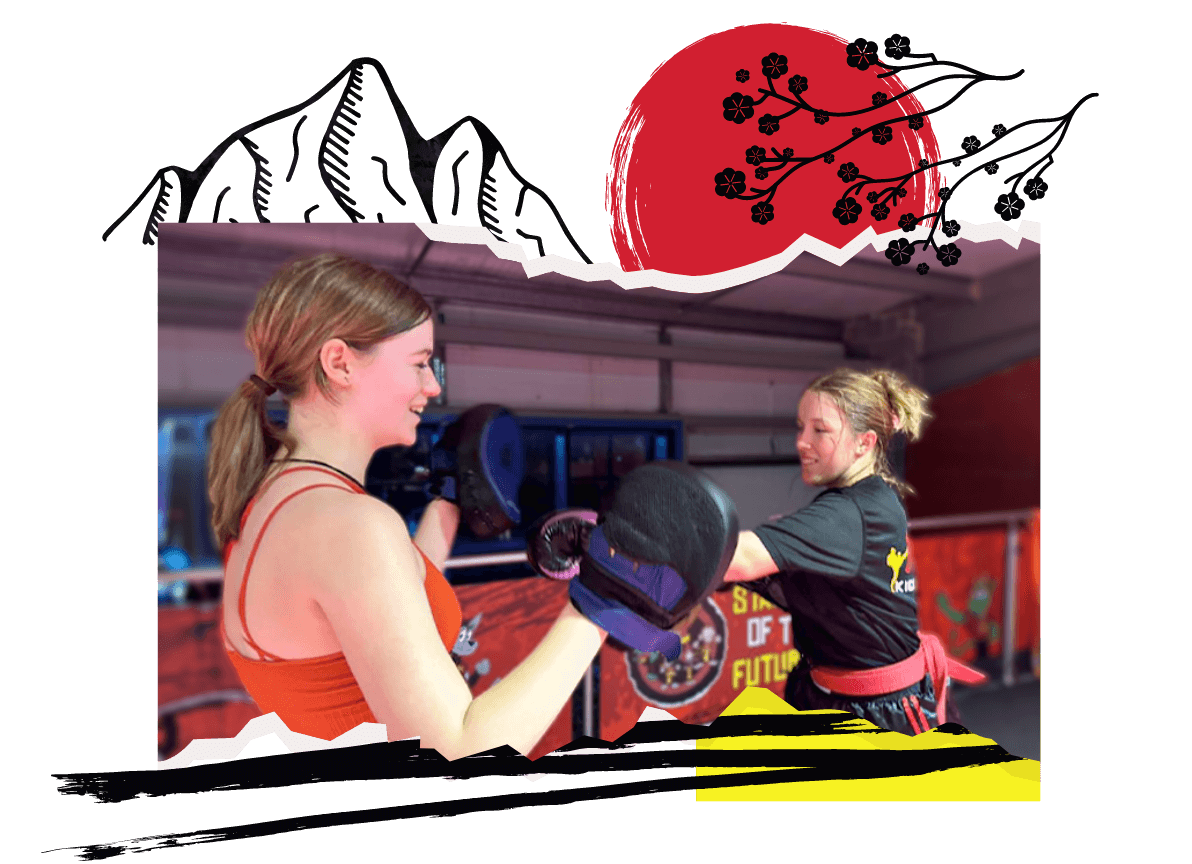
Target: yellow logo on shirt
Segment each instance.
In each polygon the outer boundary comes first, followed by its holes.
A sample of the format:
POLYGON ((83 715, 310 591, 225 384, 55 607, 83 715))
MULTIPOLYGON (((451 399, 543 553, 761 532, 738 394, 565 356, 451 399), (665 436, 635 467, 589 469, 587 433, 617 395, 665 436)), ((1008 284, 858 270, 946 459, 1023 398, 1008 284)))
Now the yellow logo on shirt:
POLYGON ((913 592, 915 587, 913 577, 899 581, 899 576, 909 552, 899 553, 895 547, 891 547, 887 556, 886 562, 893 572, 890 584, 890 590, 895 593, 902 592, 913 592))

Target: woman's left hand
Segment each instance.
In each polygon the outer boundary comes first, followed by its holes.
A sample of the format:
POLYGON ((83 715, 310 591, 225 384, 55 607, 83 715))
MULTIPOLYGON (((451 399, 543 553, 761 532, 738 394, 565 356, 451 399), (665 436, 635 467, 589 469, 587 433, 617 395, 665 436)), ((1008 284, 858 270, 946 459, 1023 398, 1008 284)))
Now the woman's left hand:
POLYGON ((441 572, 445 569, 445 564, 451 552, 460 521, 460 511, 457 505, 443 499, 435 499, 427 504, 414 538, 414 543, 441 572))

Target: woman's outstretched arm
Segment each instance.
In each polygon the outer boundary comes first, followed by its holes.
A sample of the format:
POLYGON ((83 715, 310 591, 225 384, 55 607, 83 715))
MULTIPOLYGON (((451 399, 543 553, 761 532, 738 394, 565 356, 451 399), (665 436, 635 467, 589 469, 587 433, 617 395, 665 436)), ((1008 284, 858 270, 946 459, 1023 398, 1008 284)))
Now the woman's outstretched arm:
POLYGON ((779 571, 769 552, 755 533, 751 531, 744 531, 739 534, 738 543, 728 570, 724 578, 725 582, 753 581, 773 574, 779 571))

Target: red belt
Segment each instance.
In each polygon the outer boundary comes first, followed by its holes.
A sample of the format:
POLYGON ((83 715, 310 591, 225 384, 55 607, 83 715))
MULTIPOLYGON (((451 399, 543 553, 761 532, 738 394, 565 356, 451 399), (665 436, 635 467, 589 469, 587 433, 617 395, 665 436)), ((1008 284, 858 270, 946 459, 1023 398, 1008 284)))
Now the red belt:
POLYGON ((937 701, 937 711, 940 725, 946 722, 946 682, 949 677, 966 684, 980 684, 987 680, 984 674, 947 655, 941 642, 936 636, 919 632, 921 647, 908 658, 887 666, 860 670, 818 666, 812 667, 810 674, 813 681, 822 688, 842 696, 865 697, 878 696, 910 687, 930 673, 937 701))

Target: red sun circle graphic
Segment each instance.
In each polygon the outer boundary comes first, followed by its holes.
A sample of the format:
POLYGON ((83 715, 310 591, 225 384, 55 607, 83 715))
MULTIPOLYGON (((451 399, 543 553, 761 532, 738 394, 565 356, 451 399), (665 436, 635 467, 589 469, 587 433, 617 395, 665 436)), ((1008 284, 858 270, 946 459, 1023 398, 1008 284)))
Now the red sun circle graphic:
MULTIPOLYGON (((936 168, 917 174, 904 185, 906 195, 882 202, 869 201, 866 194, 896 186, 898 182, 873 184, 851 194, 856 204, 837 206, 852 182, 851 162, 858 174, 872 178, 899 178, 912 171, 923 157, 936 163, 940 155, 928 117, 917 130, 904 120, 924 110, 913 94, 894 100, 905 88, 896 75, 878 78, 886 70, 872 64, 863 70, 848 64, 848 41, 824 32, 787 25, 770 24, 742 27, 712 35, 683 49, 660 67, 636 96, 616 140, 608 180, 608 199, 614 244, 623 270, 652 269, 675 274, 700 275, 725 271, 779 254, 805 233, 840 249, 871 225, 879 234, 897 230, 900 215, 923 216, 935 198, 941 180, 936 168), (771 159, 789 148, 797 161, 838 148, 830 157, 815 159, 789 173, 770 199, 756 196, 796 162, 759 179, 754 172, 776 163, 756 164, 758 146, 771 159), (774 92, 790 100, 797 91, 811 107, 838 115, 880 105, 878 109, 847 116, 816 116, 804 108, 776 122, 772 118, 791 110, 791 104, 769 94, 741 123, 743 96, 759 102, 768 88, 766 71, 772 76, 774 92), (853 140, 853 128, 865 130, 884 125, 853 140), (718 184, 722 192, 729 185, 739 198, 717 194, 718 184), (842 225, 852 212, 857 220, 842 225)), ((892 64, 879 47, 878 59, 892 64)))

